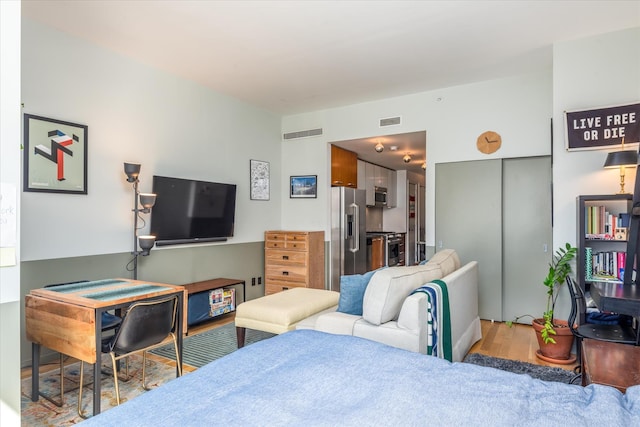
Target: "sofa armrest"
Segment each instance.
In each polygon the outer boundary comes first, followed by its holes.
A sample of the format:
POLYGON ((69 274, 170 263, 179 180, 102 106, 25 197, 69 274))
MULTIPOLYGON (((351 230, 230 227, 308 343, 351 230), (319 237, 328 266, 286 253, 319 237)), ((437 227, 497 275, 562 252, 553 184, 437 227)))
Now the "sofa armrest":
POLYGON ((471 261, 459 269, 441 279, 446 283, 448 291, 450 306, 451 332, 451 336, 453 348, 453 361, 461 361, 471 347, 481 336, 480 323, 478 313, 478 263, 475 261, 471 261))
POLYGON ((409 296, 404 301, 397 321, 398 327, 416 332, 422 328, 426 328, 427 318, 427 299, 424 293, 418 293, 409 296))

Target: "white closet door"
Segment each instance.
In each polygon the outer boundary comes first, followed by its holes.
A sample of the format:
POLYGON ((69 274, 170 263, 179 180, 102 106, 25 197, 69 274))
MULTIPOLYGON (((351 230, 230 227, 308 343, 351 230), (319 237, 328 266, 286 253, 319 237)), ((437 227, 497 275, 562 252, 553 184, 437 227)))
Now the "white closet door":
POLYGON ((474 260, 479 261, 479 314, 481 318, 502 321, 511 320, 516 316, 529 313, 536 315, 544 311, 546 301, 542 283, 552 254, 551 205, 551 170, 550 157, 534 157, 499 160, 488 160, 440 164, 436 164, 436 250, 443 248, 452 248, 457 250, 463 262, 474 260))
POLYGON ((459 255, 463 264, 472 260, 479 261, 479 316, 483 319, 502 320, 502 163, 500 159, 436 164, 435 176, 436 184, 435 205, 436 251, 445 248, 455 249, 459 255))
MULTIPOLYGON (((536 157, 532 158, 505 159, 503 165, 503 267, 503 318, 507 321, 524 314, 541 315, 546 307, 546 296, 542 282, 547 273, 553 251, 552 242, 551 162, 550 157, 536 157)), ((530 323, 530 318, 523 318, 522 322, 530 323)))

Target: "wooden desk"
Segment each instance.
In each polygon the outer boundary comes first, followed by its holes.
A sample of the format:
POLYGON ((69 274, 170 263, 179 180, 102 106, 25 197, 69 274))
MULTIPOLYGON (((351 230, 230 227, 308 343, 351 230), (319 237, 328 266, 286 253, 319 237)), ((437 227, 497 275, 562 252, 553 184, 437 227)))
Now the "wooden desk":
POLYGON ((178 295, 176 329, 180 360, 182 360, 182 313, 185 289, 181 286, 124 279, 108 279, 102 280, 69 284, 33 290, 25 298, 26 337, 32 344, 32 401, 37 401, 39 397, 39 365, 41 345, 51 349, 94 365, 93 408, 93 415, 100 413, 101 361, 102 312, 126 307, 137 301, 153 299, 173 295, 178 295))
POLYGON ((616 388, 624 393, 628 387, 640 384, 640 347, 636 346, 588 339, 582 340, 583 375, 583 385, 588 385, 593 383, 611 386, 616 388))
POLYGON ((628 285, 615 283, 599 282, 595 282, 590 285, 591 295, 598 308, 602 311, 613 312, 628 315, 635 317, 640 317, 640 288, 636 284, 628 285))

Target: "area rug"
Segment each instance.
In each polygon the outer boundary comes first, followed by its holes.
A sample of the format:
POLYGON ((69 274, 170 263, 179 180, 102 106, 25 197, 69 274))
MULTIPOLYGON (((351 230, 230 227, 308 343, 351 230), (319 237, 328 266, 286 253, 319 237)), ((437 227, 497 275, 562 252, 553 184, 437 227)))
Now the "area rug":
MULTIPOLYGON (((77 413, 78 392, 80 372, 80 362, 66 366, 64 383, 65 387, 64 404, 61 408, 41 397, 37 402, 31 402, 31 377, 26 378, 21 381, 21 425, 26 426, 54 426, 71 425, 84 421, 77 413)), ((122 403, 145 392, 142 386, 142 357, 135 355, 130 357, 129 368, 129 375, 133 377, 129 381, 119 381, 120 397, 122 403)), ((148 358, 146 369, 146 381, 148 388, 152 389, 176 378, 175 365, 153 361, 148 358)), ((82 401, 82 409, 89 417, 93 412, 93 365, 84 364, 84 383, 82 401)), ((59 369, 54 369, 40 374, 40 390, 59 401, 59 369)), ((116 405, 116 399, 113 378, 109 375, 103 374, 101 382, 101 410, 105 411, 116 405)), ((102 364, 104 372, 109 371, 111 362, 108 355, 103 355, 102 364)), ((125 373, 121 373, 121 379, 125 373)))
POLYGON ((495 368, 519 374, 527 374, 534 378, 550 381, 579 384, 579 377, 574 372, 560 368, 537 365, 525 362, 504 359, 485 355, 478 353, 471 353, 466 356, 463 362, 468 363, 495 368))
MULTIPOLYGON (((216 328, 191 336, 186 337, 183 342, 183 364, 189 365, 197 368, 237 350, 237 344, 235 324, 232 322, 216 328)), ((258 341, 269 338, 276 334, 250 329, 246 329, 245 345, 249 345, 258 341)), ((153 354, 175 360, 175 354, 171 344, 149 351, 153 354)))

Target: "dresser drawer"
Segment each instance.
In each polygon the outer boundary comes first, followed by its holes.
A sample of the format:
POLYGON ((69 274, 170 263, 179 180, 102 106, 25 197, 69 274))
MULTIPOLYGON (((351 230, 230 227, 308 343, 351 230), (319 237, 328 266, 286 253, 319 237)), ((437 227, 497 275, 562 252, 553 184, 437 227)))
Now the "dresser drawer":
POLYGON ((265 247, 268 249, 283 249, 301 251, 306 251, 308 247, 308 244, 306 240, 295 240, 291 241, 285 240, 265 240, 265 247))
POLYGON ((304 287, 304 285, 297 284, 292 282, 293 283, 286 283, 278 282, 276 283, 267 283, 265 286, 265 295, 267 295, 279 292, 298 287, 304 287))
POLYGON ((293 265, 289 266, 275 265, 267 265, 265 268, 265 274, 266 280, 277 280, 291 282, 299 282, 303 284, 307 282, 308 272, 306 266, 297 266, 293 265))
POLYGON ((267 249, 265 252, 265 261, 266 265, 286 265, 284 266, 294 265, 305 266, 306 264, 307 256, 306 252, 301 252, 285 250, 271 249, 267 249))
POLYGON ((265 240, 265 247, 273 249, 285 249, 305 251, 308 249, 308 235, 305 233, 275 233, 266 233, 265 240))

